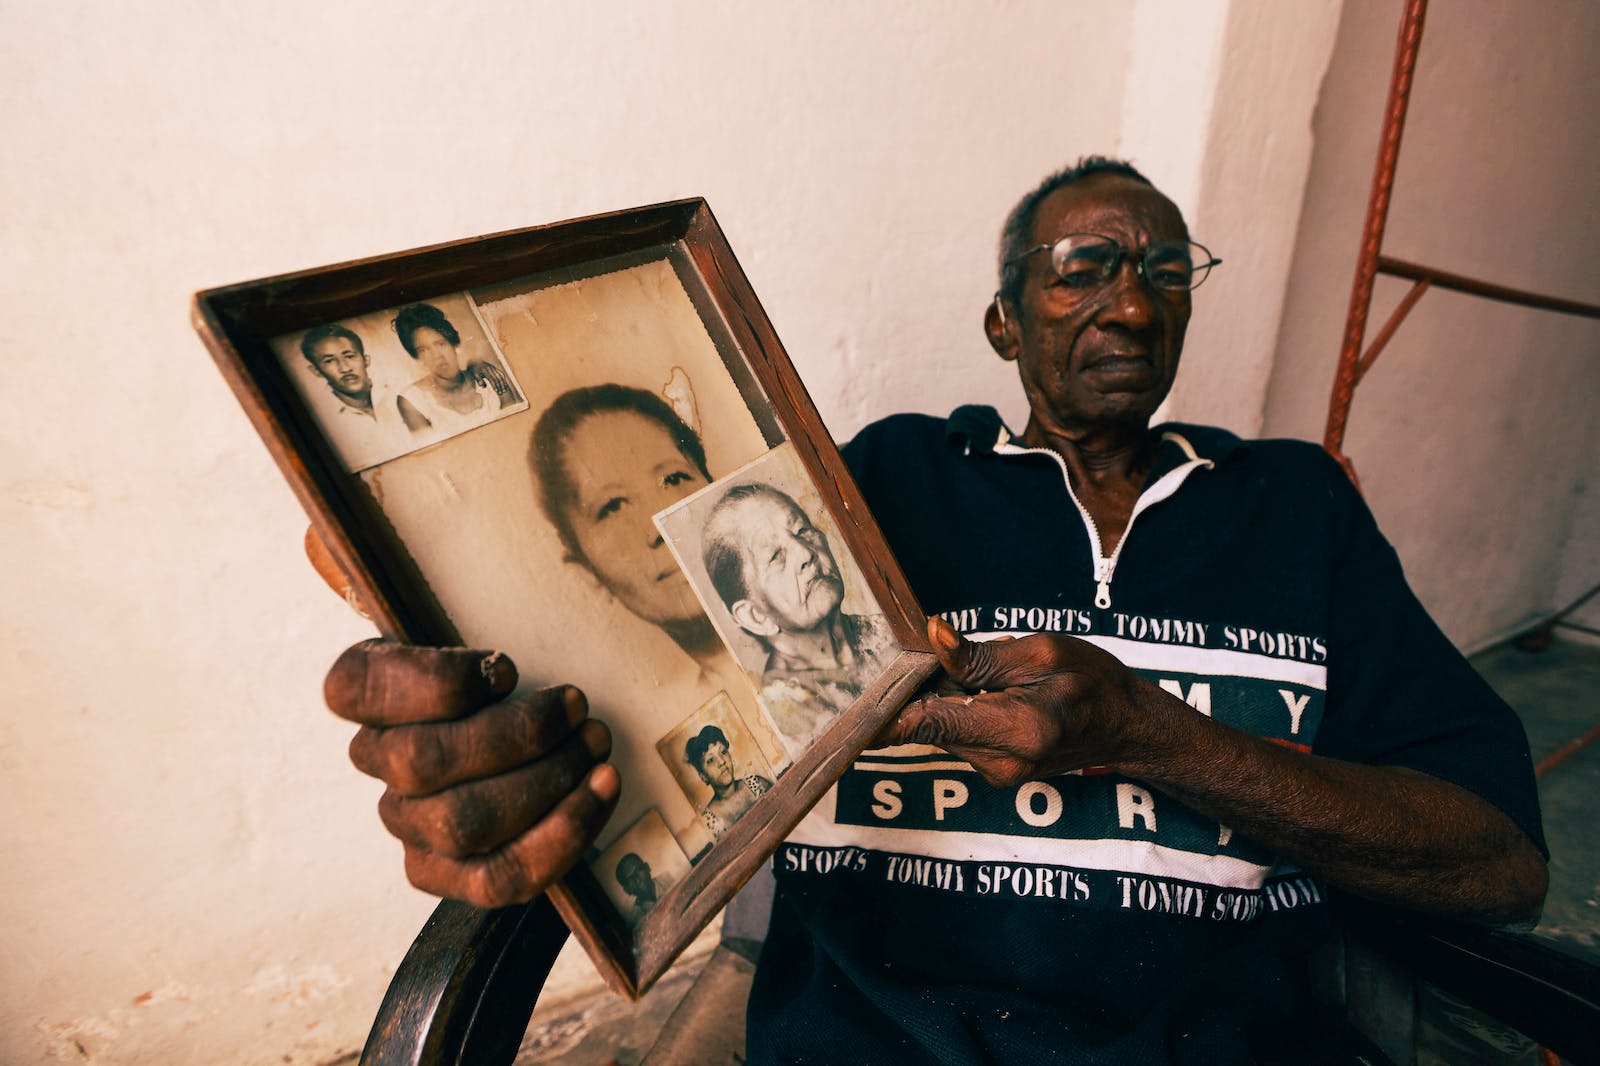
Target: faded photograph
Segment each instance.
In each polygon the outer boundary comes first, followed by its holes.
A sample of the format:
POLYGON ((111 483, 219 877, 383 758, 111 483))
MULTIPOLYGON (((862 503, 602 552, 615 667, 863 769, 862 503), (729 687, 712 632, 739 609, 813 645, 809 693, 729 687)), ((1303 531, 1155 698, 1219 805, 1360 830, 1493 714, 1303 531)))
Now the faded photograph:
POLYGON ((526 400, 480 321, 467 294, 453 294, 274 338, 272 347, 347 471, 364 470, 527 407, 526 400))
POLYGON ((793 758, 810 745, 891 663, 899 651, 883 614, 865 596, 865 583, 855 569, 814 491, 790 445, 784 445, 677 507, 658 516, 656 524, 680 561, 729 646, 757 683, 761 709, 793 758), (846 603, 850 589, 859 590, 855 604, 846 603))
MULTIPOLYGON (((786 759, 784 746, 762 718, 754 685, 726 648, 652 522, 652 515, 708 485, 716 472, 736 469, 770 447, 671 263, 653 261, 576 281, 525 279, 471 294, 527 408, 370 470, 361 476, 465 644, 505 650, 529 685, 572 683, 586 692, 592 713, 612 729, 612 761, 629 784, 596 846, 605 854, 628 826, 653 809, 686 856, 701 856, 713 843, 698 806, 656 751, 656 741, 721 692, 737 710, 761 774, 770 780, 786 759)), ((410 332, 418 360, 401 348, 399 334, 385 322, 396 355, 415 368, 446 331, 429 325, 410 332)), ((455 305, 432 300, 452 324, 459 327, 455 305)), ((470 339, 460 327, 463 365, 470 339)), ((656 859, 640 851, 640 859, 656 872, 656 859)))
POLYGON ((366 340, 357 330, 335 323, 319 326, 277 343, 278 355, 347 469, 360 470, 402 453, 412 446, 381 365, 375 368, 366 340))
POLYGON ((635 928, 672 886, 678 883, 690 870, 689 862, 674 839, 658 810, 649 809, 636 821, 591 865, 591 869, 609 898, 630 928, 635 928))
POLYGON ((715 842, 773 786, 772 771, 761 757, 744 721, 740 718, 726 694, 719 694, 659 741, 656 747, 663 761, 672 768, 685 795, 694 803, 704 827, 715 842))
POLYGON ((453 436, 524 406, 523 398, 480 329, 475 316, 456 314, 460 327, 436 303, 422 302, 400 307, 390 323, 397 339, 416 365, 417 375, 396 397, 396 407, 407 429, 420 441, 434 441, 453 436), (483 345, 463 344, 462 328, 483 338, 483 345))

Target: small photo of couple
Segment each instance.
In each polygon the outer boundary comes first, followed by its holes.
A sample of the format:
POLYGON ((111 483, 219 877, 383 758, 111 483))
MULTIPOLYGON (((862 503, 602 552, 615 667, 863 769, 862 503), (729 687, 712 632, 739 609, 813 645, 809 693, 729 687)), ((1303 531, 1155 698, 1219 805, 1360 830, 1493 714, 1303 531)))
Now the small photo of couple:
POLYGON ((458 293, 375 312, 275 338, 272 343, 278 358, 349 473, 363 470, 528 408, 527 400, 468 293, 458 293))

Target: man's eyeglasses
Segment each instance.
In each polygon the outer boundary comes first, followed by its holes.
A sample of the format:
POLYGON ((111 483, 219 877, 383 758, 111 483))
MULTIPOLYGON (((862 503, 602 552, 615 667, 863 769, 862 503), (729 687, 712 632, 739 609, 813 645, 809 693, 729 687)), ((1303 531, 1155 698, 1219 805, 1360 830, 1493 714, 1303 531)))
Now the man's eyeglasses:
POLYGON ((1092 234, 1067 234, 1052 244, 1039 245, 1007 261, 1007 269, 1039 251, 1049 251, 1052 270, 1068 288, 1087 289, 1105 283, 1117 272, 1125 256, 1136 255, 1136 272, 1154 289, 1165 292, 1187 292, 1199 286, 1213 267, 1222 262, 1203 246, 1191 241, 1170 241, 1153 244, 1140 252, 1124 247, 1114 239, 1092 234))

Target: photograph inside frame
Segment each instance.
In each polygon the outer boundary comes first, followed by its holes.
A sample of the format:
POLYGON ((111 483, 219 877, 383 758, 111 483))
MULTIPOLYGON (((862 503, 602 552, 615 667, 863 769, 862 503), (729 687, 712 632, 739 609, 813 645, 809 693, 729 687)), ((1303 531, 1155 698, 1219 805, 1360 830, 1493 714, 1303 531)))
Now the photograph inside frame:
POLYGON ((465 644, 510 653, 526 685, 577 684, 613 734, 613 760, 627 786, 587 865, 629 929, 748 811, 899 652, 848 548, 770 413, 751 411, 752 377, 736 380, 671 260, 663 254, 588 275, 534 277, 379 310, 274 338, 270 345, 342 464, 360 478, 465 644))

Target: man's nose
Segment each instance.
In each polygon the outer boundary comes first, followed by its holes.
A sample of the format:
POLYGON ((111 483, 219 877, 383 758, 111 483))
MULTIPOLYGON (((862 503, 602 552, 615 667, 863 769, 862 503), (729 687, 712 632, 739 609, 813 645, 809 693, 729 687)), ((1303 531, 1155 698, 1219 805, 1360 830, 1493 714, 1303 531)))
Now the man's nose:
POLYGON ((1130 330, 1139 331, 1149 327, 1154 320, 1156 312, 1155 295, 1139 271, 1137 261, 1130 256, 1124 258, 1109 282, 1104 303, 1098 317, 1102 322, 1119 324, 1130 330))

